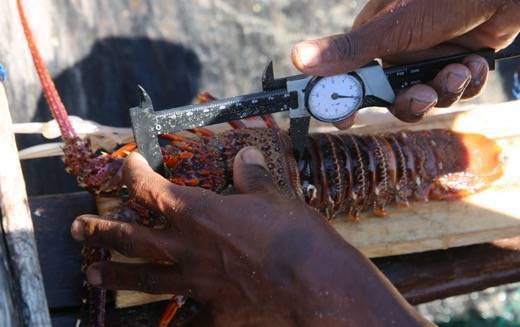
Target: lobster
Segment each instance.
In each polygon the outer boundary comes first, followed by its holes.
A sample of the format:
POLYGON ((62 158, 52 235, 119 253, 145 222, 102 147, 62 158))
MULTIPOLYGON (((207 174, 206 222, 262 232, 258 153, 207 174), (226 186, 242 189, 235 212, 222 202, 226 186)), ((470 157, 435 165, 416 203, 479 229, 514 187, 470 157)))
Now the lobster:
MULTIPOLYGON (((456 133, 448 130, 406 131, 390 134, 356 136, 344 133, 332 134, 310 134, 305 154, 301 159, 295 159, 290 138, 286 132, 279 129, 270 117, 263 117, 267 128, 246 128, 242 122, 231 122, 232 130, 217 134, 205 128, 194 129, 189 136, 177 134, 162 135, 162 152, 166 174, 172 183, 190 187, 200 187, 219 193, 233 193, 232 176, 232 162, 239 150, 247 146, 255 146, 263 152, 268 168, 280 191, 288 196, 301 200, 320 211, 324 217, 331 219, 343 212, 355 220, 359 219, 361 212, 370 210, 377 216, 385 216, 387 205, 409 206, 409 201, 451 200, 475 193, 487 187, 502 175, 499 146, 493 141, 481 135, 456 133)), ((117 178, 126 156, 137 148, 133 143, 125 145, 111 154, 94 152, 87 141, 79 138, 70 121, 66 110, 38 51, 20 0, 17 1, 18 10, 28 44, 46 100, 54 117, 58 123, 64 144, 63 157, 68 172, 76 177, 80 185, 100 198, 110 199, 111 203, 104 209, 106 218, 132 220, 145 225, 160 225, 160 219, 124 196, 117 178)), ((88 287, 90 325, 104 326, 106 290, 88 287)), ((109 259, 109 252, 103 249, 83 248, 86 263, 109 259)), ((182 302, 182 298, 174 297, 158 325, 167 326, 182 302)), ((206 94, 201 97, 201 101, 211 101, 212 97, 206 94)))

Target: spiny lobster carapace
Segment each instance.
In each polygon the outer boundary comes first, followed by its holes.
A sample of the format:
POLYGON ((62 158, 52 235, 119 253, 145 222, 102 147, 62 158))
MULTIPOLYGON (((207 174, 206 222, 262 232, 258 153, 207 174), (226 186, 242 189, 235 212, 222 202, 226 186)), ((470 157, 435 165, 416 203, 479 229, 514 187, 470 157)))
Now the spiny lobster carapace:
MULTIPOLYGON (((223 193, 232 191, 232 161, 239 150, 246 146, 256 146, 264 153, 268 167, 280 190, 287 195, 304 200, 330 218, 344 211, 357 220, 361 211, 371 210, 377 215, 383 215, 388 204, 407 205, 409 200, 452 199, 474 193, 484 188, 501 176, 500 149, 495 142, 483 136, 474 134, 461 134, 445 130, 414 132, 405 131, 393 134, 357 136, 348 134, 315 134, 310 136, 305 157, 298 161, 293 157, 290 139, 285 131, 274 128, 249 129, 239 122, 232 122, 234 129, 217 135, 205 129, 195 129, 191 137, 176 135, 164 135, 163 158, 172 183, 188 186, 196 186, 223 193)), ((59 125, 64 143, 64 161, 69 172, 77 177, 79 184, 94 193, 118 194, 114 190, 122 185, 113 185, 114 177, 120 169, 127 150, 135 150, 135 145, 128 145, 112 154, 101 155, 92 151, 88 143, 78 137, 69 121, 65 108, 37 49, 21 4, 21 0, 17 0, 18 9, 28 43, 46 99, 53 114, 59 125)), ((104 325, 105 291, 90 288, 91 316, 91 325, 104 325)), ((88 249, 85 252, 88 262, 107 258, 107 251, 88 249)), ((115 196, 119 204, 116 208, 120 213, 127 203, 115 196)), ((170 306, 170 313, 176 309, 175 300, 170 306)), ((110 216, 115 219, 121 218, 117 211, 110 216)), ((265 118, 269 125, 274 126, 272 121, 265 118)), ((161 324, 166 325, 168 320, 163 320, 161 324)))

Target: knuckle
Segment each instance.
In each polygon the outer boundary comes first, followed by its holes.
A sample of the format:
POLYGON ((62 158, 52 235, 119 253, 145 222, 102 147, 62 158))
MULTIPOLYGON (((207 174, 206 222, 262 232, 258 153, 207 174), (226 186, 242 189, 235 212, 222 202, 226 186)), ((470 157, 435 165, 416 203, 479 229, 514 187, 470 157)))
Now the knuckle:
POLYGON ((127 224, 121 224, 117 230, 115 236, 116 243, 117 245, 116 249, 123 254, 130 256, 135 254, 135 247, 133 239, 135 234, 135 229, 131 225, 127 224))
POLYGON ((473 54, 468 56, 463 60, 464 65, 468 65, 468 63, 474 62, 478 62, 483 64, 488 65, 488 64, 487 60, 483 57, 479 55, 477 55, 473 54))
POLYGON ((497 50, 503 49, 513 42, 517 34, 515 33, 504 32, 500 30, 492 29, 482 29, 478 35, 477 39, 481 45, 497 50))
POLYGON ((135 197, 140 197, 144 194, 146 189, 147 189, 147 182, 143 179, 139 178, 135 178, 127 186, 131 195, 135 197))
POLYGON ((173 185, 170 185, 167 192, 161 192, 156 195, 156 201, 160 204, 162 213, 173 215, 190 214, 200 211, 204 206, 208 204, 207 198, 202 199, 198 194, 199 189, 184 187, 181 192, 180 188, 173 185))
POLYGON ((84 225, 85 229, 85 234, 88 240, 97 241, 98 239, 102 239, 103 235, 110 229, 110 225, 108 221, 100 220, 83 219, 82 221, 84 225))
POLYGON ((445 82, 450 76, 450 74, 454 74, 460 79, 461 78, 470 79, 471 77, 471 71, 466 65, 458 63, 454 63, 454 64, 447 65, 441 72, 438 76, 440 77, 440 82, 445 82))
POLYGON ((254 169, 251 169, 250 173, 248 174, 247 181, 249 188, 259 191, 263 190, 267 191, 268 190, 272 190, 274 187, 274 185, 271 173, 266 169, 262 167, 254 167, 254 169))
POLYGON ((332 44, 335 50, 336 54, 338 60, 342 62, 356 57, 356 53, 352 36, 348 34, 339 35, 332 38, 332 44))

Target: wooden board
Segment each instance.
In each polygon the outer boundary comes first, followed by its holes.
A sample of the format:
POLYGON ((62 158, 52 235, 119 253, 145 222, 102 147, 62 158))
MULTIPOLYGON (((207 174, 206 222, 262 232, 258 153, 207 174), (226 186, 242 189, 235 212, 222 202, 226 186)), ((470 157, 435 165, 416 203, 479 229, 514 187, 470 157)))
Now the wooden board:
POLYGON ((343 237, 369 257, 377 257, 426 251, 487 242, 498 239, 520 235, 520 149, 520 129, 518 125, 520 118, 520 102, 512 102, 503 104, 482 106, 429 117, 417 125, 406 125, 388 117, 379 123, 354 129, 355 133, 372 133, 394 131, 406 128, 415 130, 419 129, 448 128, 458 131, 480 133, 497 140, 503 150, 504 176, 485 191, 459 201, 435 201, 427 203, 413 203, 411 208, 398 209, 394 208, 390 209, 388 218, 375 218, 365 214, 368 218, 356 223, 340 219, 333 222, 334 226, 343 237))
MULTIPOLYGON (((0 80, 0 153, 2 153, 2 160, 0 160, 0 205, 2 216, 0 220, 2 228, 0 234, 4 236, 11 272, 13 277, 12 282, 17 295, 19 313, 22 319, 23 325, 34 326, 46 326, 51 324, 45 296, 42 273, 41 273, 32 221, 28 204, 24 178, 21 167, 14 135, 9 107, 3 83, 0 80)), ((11 324, 15 326, 18 317, 12 316, 11 324)))

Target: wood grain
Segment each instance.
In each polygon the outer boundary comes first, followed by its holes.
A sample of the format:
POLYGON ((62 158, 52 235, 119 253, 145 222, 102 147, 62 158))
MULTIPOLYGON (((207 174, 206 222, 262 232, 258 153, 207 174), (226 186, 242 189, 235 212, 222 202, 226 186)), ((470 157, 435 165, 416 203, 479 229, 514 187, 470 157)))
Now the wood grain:
POLYGON ((15 291, 15 285, 9 266, 8 254, 5 247, 3 233, 0 227, 0 326, 20 326, 21 322, 19 318, 15 291))
POLYGON ((12 122, 4 86, 0 82, 0 152, 2 156, 0 163, 0 203, 3 215, 2 224, 8 251, 10 264, 19 296, 24 324, 28 326, 50 326, 50 318, 47 305, 36 245, 26 192, 24 178, 22 174, 18 153, 12 129, 12 122))

